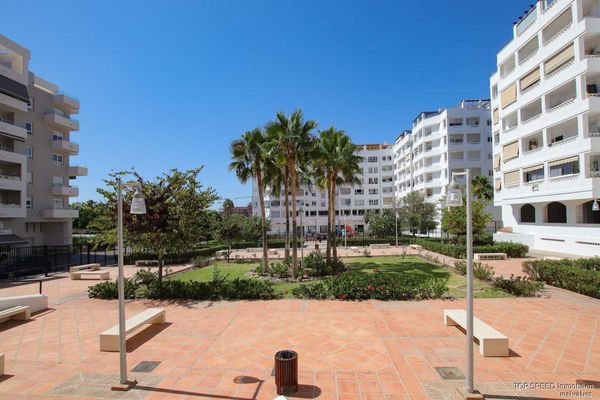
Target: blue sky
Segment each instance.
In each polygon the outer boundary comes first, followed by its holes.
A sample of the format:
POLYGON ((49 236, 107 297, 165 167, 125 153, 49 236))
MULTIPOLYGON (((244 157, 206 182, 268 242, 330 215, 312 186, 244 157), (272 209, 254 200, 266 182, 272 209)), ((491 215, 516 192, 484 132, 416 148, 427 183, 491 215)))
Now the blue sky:
MULTIPOLYGON (((71 136, 81 144, 81 152, 71 163, 89 166, 89 176, 77 179, 81 200, 98 197, 95 190, 110 171, 134 167, 148 178, 172 168, 184 169, 205 165, 199 179, 204 185, 214 187, 222 197, 234 198, 251 195, 249 186, 243 187, 227 169, 230 142, 245 131, 266 124, 278 110, 289 112, 300 107, 308 118, 315 119, 323 129, 332 124, 350 134, 356 143, 392 142, 420 111, 453 105, 463 98, 489 97, 489 75, 494 69, 496 52, 511 39, 512 23, 534 0, 376 1, 275 0, 149 1, 93 0, 87 1, 3 0, 1 33, 32 51, 31 70, 81 99, 81 130, 71 136)), ((235 203, 245 203, 250 199, 240 198, 235 203)))

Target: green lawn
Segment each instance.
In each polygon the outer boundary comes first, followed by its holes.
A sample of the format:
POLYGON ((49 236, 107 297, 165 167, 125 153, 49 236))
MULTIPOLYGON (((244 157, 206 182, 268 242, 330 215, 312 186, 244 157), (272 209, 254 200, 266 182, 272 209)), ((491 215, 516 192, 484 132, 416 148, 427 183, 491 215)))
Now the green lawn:
MULTIPOLYGON (((376 268, 379 272, 400 275, 420 275, 427 278, 447 278, 449 290, 448 294, 457 298, 462 298, 466 296, 466 278, 445 267, 432 264, 419 257, 409 256, 403 258, 395 256, 393 257, 360 257, 343 259, 347 266, 353 271, 364 273, 373 273, 376 268)), ((248 278, 247 273, 257 266, 257 262, 229 262, 220 261, 212 266, 195 269, 174 275, 169 279, 176 279, 184 281, 212 281, 214 267, 218 268, 221 274, 229 279, 242 278, 248 278)), ((491 287, 489 283, 475 279, 474 284, 474 294, 476 298, 511 297, 511 295, 501 290, 491 287)), ((275 283, 275 289, 287 297, 291 297, 291 290, 302 283, 275 283)))

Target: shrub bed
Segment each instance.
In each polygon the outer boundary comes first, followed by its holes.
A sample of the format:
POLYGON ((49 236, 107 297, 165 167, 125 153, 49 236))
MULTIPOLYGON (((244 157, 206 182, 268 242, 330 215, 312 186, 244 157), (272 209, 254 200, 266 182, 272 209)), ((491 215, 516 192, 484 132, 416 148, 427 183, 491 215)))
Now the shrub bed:
POLYGON ((563 260, 558 261, 544 260, 527 261, 523 263, 523 272, 527 273, 531 278, 545 282, 551 285, 585 295, 600 299, 600 257, 589 259, 563 260))
POLYGON ((526 277, 516 277, 512 274, 509 279, 502 276, 494 278, 491 281, 493 286, 506 291, 516 296, 523 297, 531 297, 536 296, 538 292, 542 290, 544 285, 543 283, 526 277))
POLYGON ((298 298, 321 299, 333 298, 343 300, 364 300, 369 299, 390 300, 428 299, 441 297, 448 289, 447 280, 435 278, 425 280, 421 278, 380 273, 366 274, 347 272, 318 282, 302 285, 293 289, 292 294, 298 298))
MULTIPOLYGON (((166 254, 163 261, 165 265, 172 264, 187 263, 199 257, 210 257, 220 250, 224 250, 228 249, 228 246, 222 245, 215 245, 213 246, 205 247, 178 254, 166 254)), ((124 255, 124 264, 132 264, 138 260, 154 260, 158 259, 157 253, 148 252, 135 252, 124 255)))
MULTIPOLYGON (((505 242, 497 242, 492 245, 474 246, 473 253, 506 253, 509 258, 521 258, 525 256, 529 250, 528 246, 519 243, 505 242)), ((449 256, 455 258, 466 258, 466 250, 465 246, 452 244, 447 244, 426 239, 421 239, 419 238, 414 240, 415 244, 419 244, 428 250, 449 256)))

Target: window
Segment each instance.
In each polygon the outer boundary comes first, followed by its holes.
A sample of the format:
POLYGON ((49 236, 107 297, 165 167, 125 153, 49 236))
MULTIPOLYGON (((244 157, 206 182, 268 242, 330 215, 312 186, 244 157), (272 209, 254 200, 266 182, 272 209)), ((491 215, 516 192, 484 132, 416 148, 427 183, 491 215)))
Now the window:
POLYGON ((368 169, 368 173, 378 173, 378 167, 369 167, 368 169))
POLYGON ((355 206, 363 206, 364 204, 364 200, 362 199, 355 199, 355 206))
POLYGON ((26 207, 27 209, 31 209, 33 206, 33 198, 29 196, 27 197, 26 198, 26 207))
POLYGON ((33 148, 29 146, 28 147, 27 145, 26 152, 28 159, 33 159, 33 148))
POLYGON ((480 118, 478 117, 470 117, 466 118, 466 124, 469 126, 479 126, 480 122, 480 118))
POLYGON ((63 133, 54 131, 53 133, 52 140, 55 141, 62 141, 64 139, 64 135, 63 133))
POLYGON ((63 186, 64 182, 64 180, 62 176, 53 176, 53 185, 56 186, 63 186))
POLYGON ((544 178, 544 166, 545 165, 542 164, 538 165, 523 169, 523 177, 525 182, 531 182, 541 180, 545 179, 544 178))
POLYGON ((355 189, 355 195, 362 195, 364 194, 364 190, 362 189, 355 189))
POLYGON ((312 201, 311 204, 311 206, 316 206, 317 204, 317 202, 316 201, 312 201))
POLYGON ((369 193, 370 195, 374 195, 378 194, 378 189, 374 188, 376 189, 369 189, 369 193))
POLYGON ((535 207, 530 204, 526 204, 521 207, 520 212, 521 213, 520 218, 520 222, 525 223, 535 223, 535 207))
POLYGON ((367 160, 369 162, 376 162, 378 161, 378 157, 376 156, 369 156, 367 160))
POLYGON ((325 207, 326 206, 326 202, 322 201, 321 203, 321 207, 325 207))
POLYGON ((378 205, 378 199, 370 199, 369 201, 369 205, 378 205))
POLYGON ((461 118, 451 118, 449 121, 449 126, 459 126, 463 125, 463 119, 461 118))
POLYGON ((62 166, 64 165, 63 157, 62 155, 54 154, 53 155, 53 161, 55 165, 62 166))
POLYGON ((378 184, 379 181, 378 178, 369 178, 368 181, 369 184, 378 184))
POLYGON ((579 156, 575 156, 549 163, 549 174, 550 178, 568 175, 573 175, 579 173, 579 156))
POLYGON ((25 128, 27 132, 28 135, 32 135, 33 133, 33 124, 29 122, 26 122, 25 124, 25 128))
POLYGON ((547 223, 566 223, 567 221, 566 213, 567 209, 565 205, 559 202, 553 202, 547 205, 547 223))
POLYGON ((29 171, 27 171, 27 183, 32 184, 33 182, 33 172, 29 171))
POLYGON ((64 208, 64 204, 62 199, 54 199, 52 200, 53 204, 53 208, 56 209, 62 209, 64 208))
POLYGON ((280 202, 279 200, 275 200, 271 201, 271 206, 274 207, 279 207, 281 203, 280 202))

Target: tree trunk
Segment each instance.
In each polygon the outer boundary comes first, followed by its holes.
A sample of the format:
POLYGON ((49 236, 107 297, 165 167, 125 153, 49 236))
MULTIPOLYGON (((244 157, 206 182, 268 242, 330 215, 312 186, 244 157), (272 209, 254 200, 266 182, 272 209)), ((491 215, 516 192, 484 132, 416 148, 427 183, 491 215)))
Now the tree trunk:
POLYGON ((256 174, 257 177, 259 196, 261 212, 262 232, 263 248, 263 262, 264 270, 267 274, 271 268, 269 268, 268 251, 267 226, 266 213, 264 198, 264 191, 261 171, 259 169, 256 174))
POLYGON ((159 251, 158 256, 158 269, 159 267, 158 274, 158 284, 159 288, 162 288, 163 274, 163 258, 161 253, 159 251))
POLYGON ((331 188, 332 194, 332 200, 331 198, 332 206, 332 216, 334 229, 333 232, 332 248, 333 252, 333 262, 336 263, 337 261, 337 232, 335 220, 336 212, 336 181, 337 173, 332 178, 332 184, 331 182, 332 190, 331 188))
POLYGON ((297 226, 296 203, 296 177, 295 162, 295 158, 290 158, 290 180, 292 203, 292 267, 293 277, 297 279, 298 271, 297 246, 297 226))
POLYGON ((328 209, 327 218, 327 234, 326 255, 326 260, 327 264, 331 264, 331 233, 332 229, 331 218, 331 192, 330 181, 326 182, 327 192, 327 201, 328 201, 327 205, 328 209))
POLYGON ((286 165, 284 169, 284 183, 285 199, 284 197, 285 205, 285 215, 286 213, 285 219, 286 223, 285 240, 285 246, 284 259, 288 260, 290 256, 290 222, 289 199, 289 167, 286 165))

